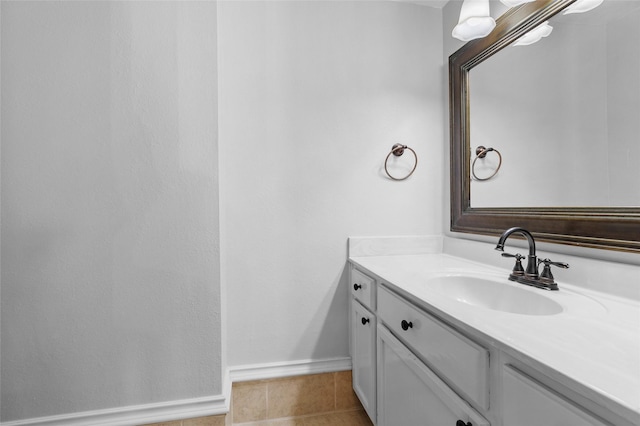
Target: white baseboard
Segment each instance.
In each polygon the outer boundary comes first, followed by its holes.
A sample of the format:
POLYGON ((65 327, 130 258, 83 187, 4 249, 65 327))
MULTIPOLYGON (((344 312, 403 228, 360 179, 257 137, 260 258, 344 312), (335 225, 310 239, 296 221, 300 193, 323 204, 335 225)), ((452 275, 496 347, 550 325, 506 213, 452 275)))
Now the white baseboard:
POLYGON ((287 362, 247 365, 230 368, 226 375, 223 386, 223 394, 205 397, 107 409, 3 422, 0 426, 135 426, 153 423, 166 422, 183 419, 228 414, 230 405, 232 382, 237 382, 322 373, 350 370, 352 366, 350 357, 322 360, 302 360, 287 362))
POLYGON ((339 371, 351 370, 352 366, 350 357, 321 360, 303 360, 263 364, 257 364, 231 367, 229 373, 232 382, 240 382, 254 380, 260 380, 301 375, 324 373, 339 371))
POLYGON ((224 385, 223 394, 205 397, 148 404, 74 413, 62 415, 34 418, 0 423, 1 426, 133 426, 191 418, 227 414, 229 410, 231 390, 231 383, 227 376, 224 385))

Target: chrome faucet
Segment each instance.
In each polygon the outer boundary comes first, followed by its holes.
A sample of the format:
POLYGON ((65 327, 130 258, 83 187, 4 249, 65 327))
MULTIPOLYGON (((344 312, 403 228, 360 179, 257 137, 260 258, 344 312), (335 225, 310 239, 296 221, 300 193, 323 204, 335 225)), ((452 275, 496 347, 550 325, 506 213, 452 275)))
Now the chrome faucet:
POLYGON ((570 266, 566 263, 554 262, 549 259, 538 261, 536 253, 536 249, 534 237, 530 232, 523 228, 517 227, 513 227, 503 232, 499 239, 495 249, 501 251, 503 257, 512 257, 516 259, 516 263, 509 277, 509 280, 536 287, 548 290, 558 290, 558 286, 555 282, 550 270, 550 265, 552 265, 566 269, 570 266), (529 248, 529 253, 527 257, 527 265, 524 270, 520 261, 525 257, 518 253, 514 254, 504 253, 504 246, 507 238, 515 233, 523 235, 527 240, 529 248), (542 275, 538 273, 538 265, 544 262, 544 267, 542 275))

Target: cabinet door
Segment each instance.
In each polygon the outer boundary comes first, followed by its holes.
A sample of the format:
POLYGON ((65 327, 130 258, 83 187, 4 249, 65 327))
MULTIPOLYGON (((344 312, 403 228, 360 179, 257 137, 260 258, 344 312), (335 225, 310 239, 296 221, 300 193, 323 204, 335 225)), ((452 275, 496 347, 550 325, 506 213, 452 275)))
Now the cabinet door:
POLYGON ((378 371, 377 375, 378 391, 378 426, 455 426, 459 424, 478 426, 489 426, 489 422, 485 419, 455 393, 383 326, 378 325, 378 371))
POLYGON ((559 395, 510 366, 504 366, 503 375, 503 383, 504 387, 503 394, 503 415, 504 425, 533 426, 567 426, 572 425, 589 426, 605 426, 606 424, 576 406, 559 395))
POLYGON ((476 403, 480 409, 489 409, 488 387, 489 367, 489 351, 470 340, 444 324, 434 317, 426 313, 381 285, 378 289, 378 319, 408 347, 421 357, 430 367, 434 371, 459 390, 467 401, 476 403))
POLYGON ((376 350, 375 346, 376 340, 376 317, 355 300, 352 300, 352 323, 351 327, 352 349, 352 368, 353 388, 370 418, 375 424, 376 407, 375 409, 376 399, 376 381, 375 377, 376 371, 376 350))

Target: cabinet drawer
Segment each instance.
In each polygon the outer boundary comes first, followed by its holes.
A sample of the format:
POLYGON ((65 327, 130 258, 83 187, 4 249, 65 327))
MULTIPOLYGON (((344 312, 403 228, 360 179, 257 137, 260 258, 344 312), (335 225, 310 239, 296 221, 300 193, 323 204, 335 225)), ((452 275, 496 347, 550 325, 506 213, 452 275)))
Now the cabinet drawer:
POLYGON ((378 292, 378 316, 387 327, 418 354, 438 373, 452 385, 481 407, 487 410, 489 405, 488 394, 489 352, 485 349, 393 293, 381 285, 378 292))
POLYGON ((357 299, 366 307, 372 310, 375 310, 375 280, 356 269, 357 268, 352 267, 351 272, 351 280, 350 284, 351 288, 351 292, 354 296, 357 299))

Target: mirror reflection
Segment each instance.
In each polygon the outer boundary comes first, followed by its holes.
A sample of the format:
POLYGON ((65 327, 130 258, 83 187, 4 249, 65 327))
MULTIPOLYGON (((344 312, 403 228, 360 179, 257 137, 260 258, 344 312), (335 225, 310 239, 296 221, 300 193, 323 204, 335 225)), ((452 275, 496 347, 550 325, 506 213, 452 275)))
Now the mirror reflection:
POLYGON ((546 36, 531 44, 507 47, 472 69, 469 74, 470 142, 470 163, 474 162, 472 172, 477 178, 471 180, 471 207, 635 207, 640 205, 640 117, 640 1, 605 0, 599 7, 584 13, 558 14, 547 22, 552 30, 545 29, 546 36), (475 159, 477 146, 493 148, 501 154, 489 150, 482 158, 475 159), (503 159, 498 172, 489 179, 499 165, 500 155, 503 159))

